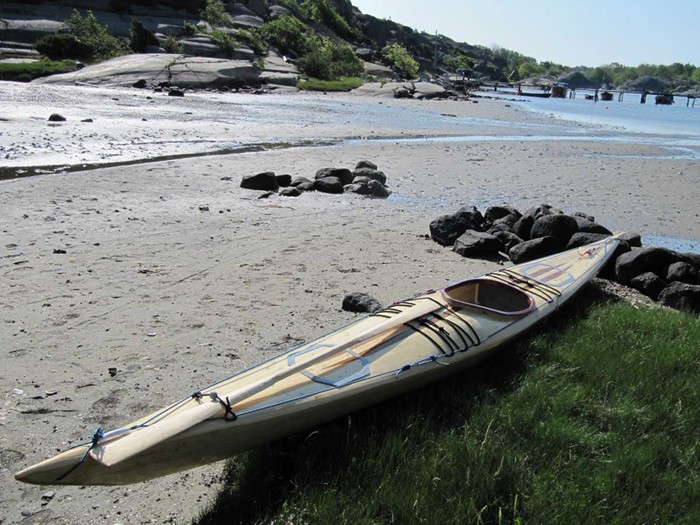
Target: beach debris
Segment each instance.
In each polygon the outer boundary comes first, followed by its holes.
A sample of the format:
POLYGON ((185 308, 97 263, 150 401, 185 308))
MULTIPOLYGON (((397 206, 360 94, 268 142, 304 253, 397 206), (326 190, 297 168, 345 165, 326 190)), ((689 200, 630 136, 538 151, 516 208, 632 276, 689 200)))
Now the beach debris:
POLYGON ((68 252, 64 249, 58 248, 57 249, 53 249, 53 254, 65 254, 68 252))
POLYGON ((115 367, 109 367, 108 370, 110 377, 115 377, 117 374, 117 368, 115 367))
POLYGON ((207 205, 202 205, 198 207, 199 211, 204 212, 209 212, 210 210, 209 206, 207 205))
POLYGON ((48 502, 49 501, 53 499, 55 497, 56 493, 55 491, 50 491, 46 492, 41 495, 41 499, 48 502))
POLYGON ((373 313, 382 309, 382 305, 373 297, 365 293, 355 292, 346 295, 343 300, 342 305, 342 309, 346 311, 357 312, 362 312, 373 313))
POLYGON ((57 113, 52 113, 48 118, 49 121, 54 122, 62 122, 67 120, 65 117, 57 113))

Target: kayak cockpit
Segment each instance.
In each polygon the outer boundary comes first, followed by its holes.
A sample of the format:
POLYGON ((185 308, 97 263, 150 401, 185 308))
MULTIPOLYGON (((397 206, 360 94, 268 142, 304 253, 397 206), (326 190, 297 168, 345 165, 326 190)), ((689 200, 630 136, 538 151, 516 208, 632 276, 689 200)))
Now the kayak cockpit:
POLYGON ((532 297, 517 287, 501 282, 489 279, 478 278, 464 281, 451 285, 442 290, 442 294, 451 305, 457 307, 474 307, 499 314, 510 316, 517 316, 527 314, 535 308, 535 303, 532 297))

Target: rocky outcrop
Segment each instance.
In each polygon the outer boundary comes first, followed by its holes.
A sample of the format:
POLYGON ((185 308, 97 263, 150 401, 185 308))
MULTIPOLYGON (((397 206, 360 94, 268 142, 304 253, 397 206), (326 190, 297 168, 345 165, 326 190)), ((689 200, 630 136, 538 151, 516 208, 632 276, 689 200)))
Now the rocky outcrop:
POLYGON ((232 87, 259 85, 260 81, 257 69, 248 61, 195 57, 186 57, 182 55, 166 54, 155 54, 149 55, 139 54, 122 56, 69 73, 54 75, 37 79, 32 82, 43 84, 74 84, 79 83, 106 86, 131 86, 140 81, 145 81, 148 86, 156 86, 164 82, 173 86, 196 89, 227 86, 232 87))

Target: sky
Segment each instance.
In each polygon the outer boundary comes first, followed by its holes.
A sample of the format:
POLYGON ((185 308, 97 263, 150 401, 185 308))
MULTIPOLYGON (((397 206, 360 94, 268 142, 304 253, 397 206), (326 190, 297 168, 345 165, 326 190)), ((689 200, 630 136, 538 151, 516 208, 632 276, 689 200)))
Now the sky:
POLYGON ((492 47, 494 44, 536 58, 539 62, 549 61, 569 66, 597 66, 616 62, 629 66, 636 66, 642 63, 655 64, 690 63, 700 67, 700 0, 677 0, 669 2, 654 0, 477 0, 351 0, 362 12, 380 18, 386 18, 421 31, 442 34, 456 41, 492 47))

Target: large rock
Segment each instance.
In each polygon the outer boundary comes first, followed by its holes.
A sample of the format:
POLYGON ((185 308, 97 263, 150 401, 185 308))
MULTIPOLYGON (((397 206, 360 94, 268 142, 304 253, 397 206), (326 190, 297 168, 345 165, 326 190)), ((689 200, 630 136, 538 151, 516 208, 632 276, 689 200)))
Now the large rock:
POLYGON ((567 215, 559 214, 542 215, 540 218, 536 219, 531 230, 530 238, 534 239, 547 236, 556 238, 562 246, 566 245, 574 233, 578 232, 578 224, 575 218, 567 215))
POLYGON ((347 311, 358 312, 366 312, 373 313, 382 309, 382 305, 374 298, 367 294, 363 293, 356 293, 347 294, 344 298, 342 304, 342 309, 347 311))
POLYGON ((685 262, 692 265, 700 271, 700 253, 681 253, 679 256, 681 261, 685 262))
POLYGON ((284 187, 279 193, 280 196, 291 197, 297 197, 301 195, 302 191, 297 187, 284 187))
POLYGON ((508 256, 514 263, 518 264, 554 254, 562 250, 562 245, 555 237, 547 236, 526 241, 515 246, 508 251, 508 256))
POLYGON ((390 196, 391 192, 380 182, 376 180, 371 180, 366 184, 369 190, 369 194, 375 197, 386 198, 390 196))
POLYGON ((355 167, 356 170, 367 168, 373 170, 377 170, 378 168, 377 164, 371 161, 365 159, 358 161, 358 162, 355 167))
POLYGON ((246 189, 270 191, 276 191, 279 189, 279 185, 275 176, 274 172, 263 172, 254 175, 244 176, 241 181, 240 187, 246 189))
POLYGON ((463 206, 458 210, 456 214, 463 218, 467 223, 467 229, 478 231, 484 231, 483 225, 484 221, 484 217, 475 206, 463 206))
POLYGON ((276 175, 276 179, 279 186, 282 187, 287 187, 291 185, 292 180, 292 176, 288 174, 283 174, 279 175, 276 175))
POLYGON ((363 181, 361 182, 354 182, 350 184, 344 186, 344 193, 353 193, 361 195, 370 195, 371 192, 367 181, 363 181))
POLYGON ((139 80, 146 80, 149 85, 156 85, 164 83, 175 86, 197 89, 224 87, 260 86, 259 74, 255 66, 247 61, 185 56, 176 54, 158 54, 150 55, 138 54, 118 57, 68 73, 53 75, 36 79, 32 82, 43 84, 64 84, 73 85, 77 83, 106 86, 120 86, 129 87, 139 80))
POLYGON ((458 213, 445 215, 439 217, 432 221, 429 226, 432 239, 442 245, 447 246, 453 245, 457 238, 461 236, 469 227, 469 222, 458 213))
POLYGON ((472 230, 467 230, 454 243, 453 251, 465 257, 476 257, 491 258, 497 256, 499 251, 503 250, 503 244, 496 236, 485 233, 472 230))
POLYGON ((670 283, 659 295, 658 300, 661 304, 669 307, 693 313, 700 313, 700 286, 677 282, 670 283))
POLYGON ((532 217, 536 220, 543 216, 547 215, 558 214, 563 214, 563 211, 548 204, 540 204, 540 205, 529 208, 523 215, 532 217))
POLYGON ((700 272, 691 264, 684 262, 675 262, 668 266, 665 273, 665 280, 670 283, 671 282, 677 281, 689 284, 700 284, 700 272))
POLYGON ((655 274, 651 272, 647 272, 633 278, 630 283, 631 287, 636 289, 653 300, 656 301, 660 293, 668 285, 665 281, 655 274))
POLYGON ((599 234, 612 235, 612 232, 603 226, 580 216, 573 216, 577 223, 579 232, 599 234))
POLYGON ((524 215, 514 224, 512 229, 514 233, 524 240, 529 240, 531 237, 531 231, 533 224, 534 226, 535 218, 530 215, 524 215))
POLYGON ((353 182, 354 176, 352 172, 348 169, 344 168, 321 168, 316 172, 315 179, 317 180, 330 177, 337 178, 344 185, 349 184, 353 182))
POLYGON ((623 284, 628 284, 635 277, 647 272, 651 272, 659 275, 665 273, 666 268, 671 264, 678 261, 678 257, 676 253, 664 248, 657 248, 644 248, 633 250, 618 257, 615 264, 615 273, 618 281, 623 284))
POLYGON ((308 183, 312 183, 313 185, 313 181, 305 177, 301 176, 297 176, 293 177, 290 183, 290 186, 294 186, 295 187, 301 185, 299 184, 308 183))
POLYGON ((609 237, 609 235, 598 233, 576 232, 578 233, 574 233, 567 244, 565 249, 571 249, 587 245, 601 240, 605 238, 609 237))
POLYGON ((386 184, 387 178, 385 174, 375 168, 367 167, 362 167, 360 168, 356 168, 353 173, 354 177, 365 177, 371 180, 376 180, 382 184, 386 184))
POLYGON ((343 185, 341 181, 338 177, 329 176, 327 177, 320 178, 314 181, 313 186, 315 190, 323 193, 340 194, 344 192, 343 185))
POLYGON ((502 218, 506 217, 510 215, 514 216, 511 226, 523 215, 511 206, 505 205, 501 206, 492 206, 486 209, 484 216, 484 221, 488 227, 496 221, 502 218))
POLYGON ((506 252, 518 244, 519 244, 525 241, 514 233, 507 231, 497 231, 492 234, 500 240, 503 245, 506 252))
POLYGON ((622 232, 618 234, 617 233, 617 237, 621 239, 622 241, 626 241, 630 247, 642 247, 641 234, 634 232, 622 232))

